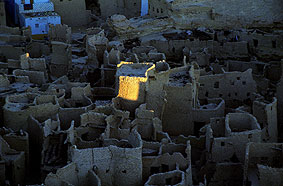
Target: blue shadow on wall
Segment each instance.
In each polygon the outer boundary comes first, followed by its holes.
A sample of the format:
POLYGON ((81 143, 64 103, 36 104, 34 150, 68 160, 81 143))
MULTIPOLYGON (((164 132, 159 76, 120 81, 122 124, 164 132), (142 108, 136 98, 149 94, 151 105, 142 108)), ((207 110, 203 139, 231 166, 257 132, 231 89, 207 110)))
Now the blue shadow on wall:
POLYGON ((141 11, 141 16, 147 15, 148 13, 148 0, 142 0, 141 11))

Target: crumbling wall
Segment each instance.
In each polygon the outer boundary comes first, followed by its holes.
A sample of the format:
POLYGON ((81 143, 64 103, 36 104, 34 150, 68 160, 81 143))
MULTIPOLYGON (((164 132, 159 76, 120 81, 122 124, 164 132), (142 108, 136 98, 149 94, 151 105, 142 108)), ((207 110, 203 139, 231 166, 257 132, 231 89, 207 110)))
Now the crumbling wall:
MULTIPOLYGON (((142 185, 142 143, 140 135, 134 130, 128 137, 128 142, 133 147, 129 148, 119 147, 115 145, 111 145, 111 139, 105 141, 106 146, 102 147, 96 147, 92 148, 80 149, 76 148, 75 146, 71 147, 70 152, 72 162, 79 164, 78 171, 78 177, 85 177, 89 169, 95 167, 96 173, 102 181, 102 185, 111 185, 115 184, 124 185, 142 185), (108 147, 107 142, 109 145, 108 147)), ((81 183, 84 184, 84 182, 81 183)))
POLYGON ((182 28, 190 28, 205 27, 216 28, 220 29, 230 27, 228 28, 250 27, 271 26, 274 24, 280 24, 283 18, 280 12, 283 6, 282 2, 279 0, 274 0, 270 2, 254 1, 249 1, 239 0, 231 2, 225 2, 218 0, 203 1, 199 0, 190 2, 186 1, 181 1, 177 0, 171 1, 165 1, 149 0, 149 15, 155 17, 162 17, 165 13, 174 19, 177 25, 182 28), (241 12, 237 11, 241 8, 241 12))
POLYGON ((258 57, 256 58, 266 61, 273 60, 280 61, 282 58, 283 53, 282 52, 282 42, 283 38, 281 32, 281 31, 272 33, 268 32, 262 32, 264 33, 256 32, 251 32, 253 33, 247 32, 239 32, 239 34, 238 34, 242 41, 247 41, 249 46, 249 49, 250 53, 254 54, 258 57))
POLYGON ((109 129, 106 122, 107 115, 106 115, 102 113, 98 113, 93 111, 90 111, 86 113, 81 115, 81 127, 77 128, 76 131, 77 135, 85 138, 89 141, 94 141, 95 139, 99 139, 104 132, 105 132, 106 128, 109 130, 109 129))
POLYGON ((48 42, 41 40, 34 40, 34 41, 27 44, 26 47, 26 52, 29 53, 30 57, 35 58, 42 58, 42 56, 49 56, 51 51, 50 50, 49 45, 48 47, 48 42))
POLYGON ((146 19, 141 18, 143 17, 128 19, 122 15, 112 15, 107 21, 108 25, 115 31, 119 38, 123 39, 127 38, 128 39, 132 39, 136 38, 137 34, 140 37, 152 34, 153 33, 160 33, 158 32, 169 30, 173 25, 173 21, 171 18, 167 18, 153 19, 154 18, 146 19), (154 27, 156 29, 151 29, 154 27))
POLYGON ((65 101, 65 105, 63 107, 59 108, 59 117, 62 122, 62 128, 65 129, 69 128, 70 126, 71 121, 74 120, 75 124, 76 127, 80 126, 81 122, 80 124, 81 119, 80 116, 85 113, 95 108, 95 106, 94 104, 89 98, 85 97, 82 99, 78 100, 70 99, 65 101))
POLYGON ((55 25, 50 25, 49 28, 48 37, 50 41, 57 41, 67 43, 71 43, 71 27, 69 27, 66 25, 57 24, 55 25))
POLYGON ((243 0, 233 1, 231 5, 231 3, 225 2, 218 0, 210 1, 205 2, 203 1, 201 2, 207 5, 213 7, 212 13, 212 17, 217 21, 218 20, 222 21, 226 23, 230 22, 231 23, 233 22, 234 25, 241 26, 247 25, 248 26, 253 26, 257 25, 259 26, 266 25, 270 26, 274 23, 282 21, 282 15, 280 14, 280 10, 283 6, 282 1, 274 0, 270 2, 254 1, 247 1, 243 0), (239 14, 239 8, 241 8, 241 12, 239 14))
POLYGON ((19 60, 21 55, 25 53, 25 47, 15 47, 12 45, 0 45, 0 54, 4 56, 7 59, 12 59, 19 60))
POLYGON ((5 34, 0 36, 2 42, 11 43, 15 43, 24 42, 28 41, 28 38, 27 37, 22 35, 17 35, 5 34))
POLYGON ((3 34, 17 35, 21 35, 21 31, 19 27, 14 27, 0 26, 0 33, 3 34))
MULTIPOLYGON (((245 59, 249 58, 249 50, 248 46, 251 46, 249 42, 245 40, 247 38, 241 38, 243 39, 236 42, 231 42, 227 39, 222 41, 215 41, 221 36, 214 37, 215 33, 206 31, 207 32, 197 31, 193 30, 190 35, 186 32, 179 33, 171 31, 173 33, 166 33, 166 29, 164 29, 165 34, 159 34, 158 37, 154 36, 145 37, 141 39, 141 45, 146 46, 148 45, 153 46, 160 52, 166 54, 166 57, 170 59, 177 59, 186 55, 189 61, 195 61, 201 66, 208 65, 210 57, 214 57, 218 59, 227 59, 231 58, 240 59, 245 59), (200 38, 189 37, 196 32, 195 35, 200 38), (196 35, 200 34, 200 36, 196 35)), ((121 33, 122 36, 130 36, 125 33, 121 33)), ((158 31, 153 33, 158 34, 158 31)), ((143 27, 137 27, 141 29, 143 27)))
POLYGON ((186 135, 194 134, 193 129, 193 118, 190 114, 195 106, 197 99, 196 79, 194 79, 194 75, 190 74, 190 70, 193 70, 193 67, 188 67, 183 67, 177 68, 170 70, 170 79, 168 84, 163 87, 166 93, 166 102, 162 118, 163 123, 162 123, 164 131, 171 135, 177 136, 181 134, 186 135), (173 127, 177 125, 179 127, 173 127))
MULTIPOLYGON (((20 63, 21 69, 28 70, 41 71, 46 73, 46 65, 45 58, 31 58, 29 57, 29 53, 25 53, 27 54, 21 55, 20 59, 20 63)), ((46 76, 48 75, 46 74, 45 74, 46 76)))
POLYGON ((257 182, 263 185, 270 184, 274 185, 278 185, 282 184, 282 175, 282 169, 283 165, 282 158, 282 148, 283 148, 281 143, 249 143, 247 146, 246 151, 244 169, 244 184, 249 182, 253 183, 257 183, 257 182), (256 176, 256 172, 258 172, 258 176, 256 176), (273 178, 274 179, 269 179, 269 178, 273 178), (272 177, 275 176, 277 177, 272 177))
POLYGON ((96 68, 97 68, 100 66, 99 61, 103 61, 104 59, 104 54, 107 48, 108 44, 109 41, 105 35, 104 30, 98 28, 87 29, 86 46, 86 51, 88 55, 88 59, 87 64, 96 68))
POLYGON ((223 98, 226 102, 233 99, 240 100, 242 101, 247 99, 251 99, 252 94, 256 92, 256 83, 253 79, 251 70, 248 70, 244 72, 225 72, 222 74, 210 75, 200 76, 199 83, 200 81, 199 95, 199 99, 213 98, 217 98, 219 97, 223 98))
POLYGON ((46 186, 60 186, 64 184, 73 185, 71 186, 88 185, 101 186, 101 181, 93 171, 92 169, 89 170, 87 175, 84 177, 79 177, 78 175, 77 168, 77 164, 73 163, 71 163, 57 170, 56 174, 51 173, 46 176, 45 182, 46 186), (82 184, 82 182, 85 182, 85 184, 82 184))
POLYGON ((54 3, 54 8, 56 13, 57 12, 61 17, 63 25, 64 24, 66 24, 70 26, 82 26, 87 24, 88 22, 89 24, 89 17, 90 13, 87 9, 86 11, 86 6, 85 1, 77 0, 70 0, 72 1, 66 0, 50 0, 54 3))
POLYGON ((190 136, 178 135, 173 141, 174 143, 179 144, 187 144, 189 140, 190 141, 191 149, 191 157, 192 165, 193 165, 197 162, 201 160, 202 157, 199 155, 205 150, 206 140, 206 136, 202 135, 199 137, 194 136, 190 136))
POLYGON ((56 174, 51 173, 47 175, 46 180, 45 178, 45 183, 47 186, 50 185, 59 186, 63 184, 69 184, 74 185, 74 186, 79 184, 79 179, 77 174, 76 173, 76 165, 75 163, 71 163, 62 168, 57 170, 56 174))
POLYGON ((133 126, 135 126, 137 130, 141 135, 142 139, 151 140, 156 140, 157 134, 157 132, 162 132, 162 121, 154 116, 154 111, 152 110, 148 110, 146 109, 147 105, 146 104, 142 104, 136 109, 135 114, 135 120, 133 120, 132 125, 133 126))
MULTIPOLYGON (((20 184, 25 182, 25 153, 21 151, 17 151, 11 148, 10 147, 8 143, 0 136, 1 156, 2 163, 6 162, 5 163, 5 165, 2 164, 2 173, 5 169, 5 171, 4 175, 8 175, 4 177, 6 178, 4 179, 9 180, 10 183, 14 185, 20 184)), ((4 182, 6 180, 1 180, 1 182, 4 182)))
POLYGON ((10 148, 11 148, 19 152, 24 152, 25 156, 25 166, 26 168, 29 164, 29 134, 26 132, 20 131, 22 132, 14 133, 16 132, 8 133, 2 136, 5 141, 9 144, 10 148))
POLYGON ((99 0, 98 2, 100 6, 101 15, 103 19, 107 19, 106 18, 115 14, 119 14, 124 15, 128 18, 135 17, 139 17, 141 14, 141 5, 142 1, 140 0, 127 1, 119 0, 99 0))
POLYGON ((13 71, 13 75, 16 76, 26 76, 28 77, 30 82, 36 84, 41 85, 45 83, 46 83, 45 75, 44 72, 36 71, 34 71, 24 70, 17 69, 13 71))
POLYGON ((178 144, 172 143, 170 139, 162 138, 161 143, 155 142, 148 142, 144 141, 143 154, 143 179, 144 183, 151 175, 177 170, 182 170, 185 174, 185 181, 186 185, 192 185, 192 180, 191 157, 191 148, 190 141, 185 141, 184 144, 178 144))
POLYGON ((263 141, 270 142, 277 142, 278 132, 278 128, 277 123, 278 125, 277 118, 277 99, 275 98, 273 98, 272 102, 268 102, 263 100, 257 100, 253 102, 253 114, 257 119, 260 124, 263 131, 262 132, 263 136, 262 137, 263 141))
POLYGON ((161 119, 162 118, 162 114, 164 110, 165 100, 166 94, 165 96, 164 85, 169 83, 169 78, 170 68, 168 64, 164 62, 159 62, 157 63, 156 64, 155 71, 150 71, 149 73, 149 77, 147 81, 146 88, 146 98, 147 108, 150 109, 154 110, 154 115, 159 118, 161 119))
POLYGON ((64 140, 64 130, 61 128, 58 114, 50 116, 40 117, 34 116, 36 117, 30 116, 28 119, 28 126, 27 130, 30 136, 29 140, 30 146, 30 158, 32 161, 29 168, 30 175, 38 176, 42 175, 44 177, 48 173, 50 168, 55 170, 61 166, 57 167, 63 161, 67 158, 63 156, 66 155, 66 147, 62 148, 64 140), (55 148, 52 150, 53 146, 55 148))
POLYGON ((35 116, 36 117, 43 117, 50 116, 54 114, 58 113, 59 105, 56 96, 46 95, 41 95, 30 93, 25 93, 21 94, 8 96, 7 95, 4 107, 4 125, 16 131, 21 129, 26 130, 27 128, 27 118, 31 115, 35 116))
POLYGON ((198 136, 199 131, 204 125, 209 123, 211 118, 220 117, 224 117, 225 113, 225 103, 223 99, 210 99, 212 100, 208 100, 208 104, 206 105, 202 105, 197 107, 199 108, 193 108, 192 112, 193 122, 193 127, 194 135, 198 136))
POLYGON ((162 120, 163 130, 167 132, 171 135, 173 135, 177 136, 181 134, 187 135, 192 134, 193 134, 193 126, 189 124, 191 124, 193 120, 193 118, 188 114, 191 112, 192 108, 192 98, 190 97, 192 90, 192 89, 189 83, 184 87, 179 87, 167 86, 165 85, 164 89, 165 89, 167 96, 167 102, 165 106, 163 115, 162 120), (178 125, 178 127, 173 127, 174 124, 174 126, 178 125))
POLYGON ((71 66, 72 62, 72 54, 71 45, 66 43, 56 41, 52 41, 51 43, 52 47, 51 59, 51 63, 49 66, 51 74, 51 76, 57 77, 58 78, 62 76, 67 75, 68 71, 71 66))
POLYGON ((249 114, 245 113, 230 113, 226 115, 225 122, 225 136, 221 137, 216 137, 212 140, 211 153, 211 159, 216 162, 232 161, 237 162, 244 162, 245 157, 246 145, 249 142, 262 142, 261 135, 261 129, 255 117, 249 114))
POLYGON ((187 185, 185 179, 184 172, 177 170, 169 172, 163 173, 161 173, 152 175, 149 179, 145 184, 145 186, 163 185, 174 185, 183 186, 187 185))
POLYGON ((258 123, 256 119, 253 115, 245 113, 230 113, 226 115, 225 124, 226 132, 225 130, 226 135, 229 135, 234 133, 246 131, 251 130, 260 129, 260 125, 258 123))

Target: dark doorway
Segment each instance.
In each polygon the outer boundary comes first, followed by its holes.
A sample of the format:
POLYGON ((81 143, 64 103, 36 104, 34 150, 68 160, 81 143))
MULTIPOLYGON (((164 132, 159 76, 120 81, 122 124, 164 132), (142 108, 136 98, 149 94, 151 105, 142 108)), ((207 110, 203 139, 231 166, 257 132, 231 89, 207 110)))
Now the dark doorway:
POLYGON ((206 123, 204 122, 194 122, 194 135, 197 137, 199 137, 199 130, 204 126, 205 126, 206 123))

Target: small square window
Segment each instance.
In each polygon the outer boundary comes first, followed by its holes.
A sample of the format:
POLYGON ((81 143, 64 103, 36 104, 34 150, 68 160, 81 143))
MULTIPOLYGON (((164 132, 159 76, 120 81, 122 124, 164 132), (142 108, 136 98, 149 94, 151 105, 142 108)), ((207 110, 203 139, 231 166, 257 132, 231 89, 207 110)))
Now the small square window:
POLYGON ((35 24, 35 28, 39 28, 39 24, 35 24))
POLYGON ((215 82, 214 84, 214 88, 219 88, 219 82, 215 82))
POLYGON ((33 10, 33 4, 24 4, 24 10, 33 10))
POLYGON ((221 146, 225 146, 225 142, 221 142, 221 146))
POLYGON ((207 92, 206 91, 205 96, 208 97, 209 93, 207 92))
POLYGON ((272 47, 275 48, 276 48, 276 41, 272 41, 272 47))

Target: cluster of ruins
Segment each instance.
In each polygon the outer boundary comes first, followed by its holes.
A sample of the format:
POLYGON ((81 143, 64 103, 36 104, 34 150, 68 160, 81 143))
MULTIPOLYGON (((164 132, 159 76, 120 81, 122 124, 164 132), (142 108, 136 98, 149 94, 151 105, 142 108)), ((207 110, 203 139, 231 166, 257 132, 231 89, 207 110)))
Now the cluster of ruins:
POLYGON ((59 24, 44 23, 39 20, 51 14, 33 14, 35 25, 27 27, 16 27, 19 16, 9 14, 12 8, 10 3, 0 0, 0 181, 0 185, 14 185, 79 186, 84 185, 107 186, 152 186, 156 185, 201 186, 237 185, 252 186, 283 186, 283 0, 262 1, 258 0, 237 0, 233 1, 207 0, 149 0, 145 2, 140 0, 29 0, 15 1, 13 6, 22 7, 22 17, 30 15, 34 7, 48 6, 54 18, 60 18, 59 24), (33 28, 42 28, 37 22, 48 25, 38 38, 33 28))

